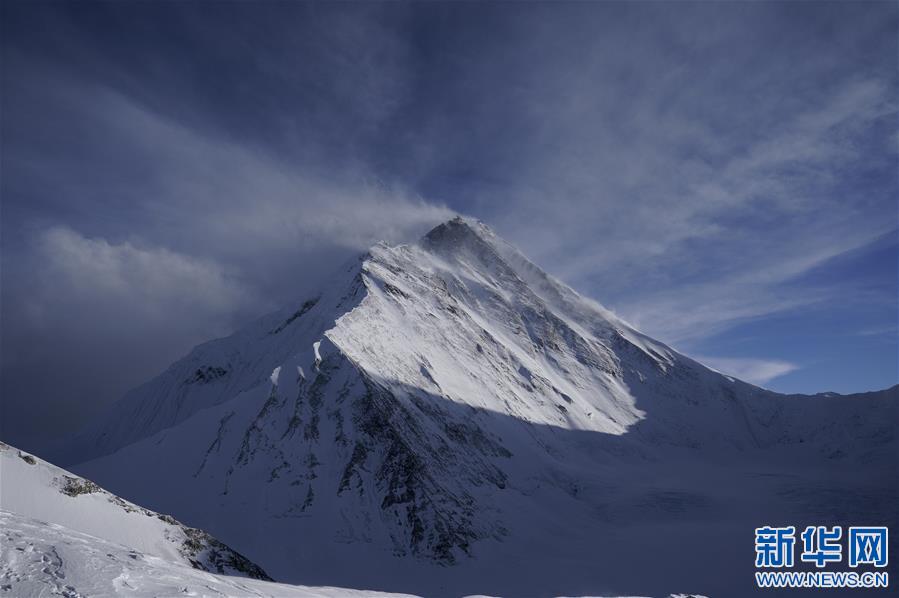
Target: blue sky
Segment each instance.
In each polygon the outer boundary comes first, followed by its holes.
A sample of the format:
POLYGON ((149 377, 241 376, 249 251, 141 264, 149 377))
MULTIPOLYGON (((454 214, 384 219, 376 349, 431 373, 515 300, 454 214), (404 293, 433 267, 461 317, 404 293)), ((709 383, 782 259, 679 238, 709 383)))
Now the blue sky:
POLYGON ((46 3, 4 2, 2 25, 2 280, 3 437, 33 447, 77 426, 130 387, 152 376, 193 346, 309 292, 334 265, 377 240, 409 241, 457 211, 483 219, 546 269, 656 337, 725 371, 782 392, 865 391, 897 384, 897 36, 896 3, 653 3, 218 3, 46 3))

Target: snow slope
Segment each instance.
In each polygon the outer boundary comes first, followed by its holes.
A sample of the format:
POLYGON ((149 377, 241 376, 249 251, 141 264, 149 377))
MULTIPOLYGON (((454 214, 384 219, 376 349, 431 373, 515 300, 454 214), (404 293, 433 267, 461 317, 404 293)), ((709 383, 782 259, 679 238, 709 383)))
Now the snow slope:
POLYGON ((207 571, 259 579, 270 579, 262 569, 205 532, 182 525, 172 517, 151 511, 119 498, 89 481, 0 442, 0 510, 25 518, 46 521, 185 566, 207 571))
POLYGON ((857 396, 781 396, 719 374, 640 333, 600 306, 550 277, 479 222, 457 218, 438 227, 417 243, 392 247, 381 243, 342 270, 320 294, 254 323, 230 337, 201 345, 154 380, 134 391, 68 448, 77 470, 126 495, 212 531, 284 581, 450 595, 476 592, 517 595, 692 591, 738 596, 750 590, 752 528, 768 523, 895 521, 897 498, 897 389, 857 396))
POLYGON ((63 526, 0 511, 0 594, 21 598, 43 596, 61 596, 68 598, 123 596, 153 598, 163 596, 197 596, 273 598, 348 598, 355 596, 401 598, 399 594, 384 594, 336 588, 314 588, 273 583, 254 579, 212 574, 186 566, 182 563, 139 552, 131 548, 73 530, 63 526))
POLYGON ((402 597, 340 588, 315 588, 272 583, 264 571, 205 532, 183 526, 171 517, 144 509, 107 492, 95 484, 0 442, 0 596, 63 596, 69 598, 92 596, 231 596, 299 598, 361 596, 402 597))

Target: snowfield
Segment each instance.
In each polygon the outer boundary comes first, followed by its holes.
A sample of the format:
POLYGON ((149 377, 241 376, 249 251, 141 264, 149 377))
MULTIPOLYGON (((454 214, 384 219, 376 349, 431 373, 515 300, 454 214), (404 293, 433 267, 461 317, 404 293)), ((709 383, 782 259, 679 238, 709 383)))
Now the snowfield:
POLYGON ((784 396, 726 377, 650 338, 550 276, 479 222, 458 218, 437 227, 417 243, 394 246, 379 244, 345 267, 320 291, 227 337, 202 344, 155 379, 127 394, 107 415, 70 442, 54 458, 125 497, 209 531, 284 583, 378 589, 434 596, 485 594, 509 596, 667 594, 674 590, 732 597, 754 594, 753 529, 763 525, 898 524, 897 388, 860 395, 784 396))
POLYGON ((179 562, 148 554, 55 524, 23 517, 0 510, 0 595, 21 598, 55 596, 74 598, 121 596, 148 598, 181 596, 295 598, 391 597, 402 598, 400 594, 385 594, 327 587, 315 588, 280 584, 245 578, 214 574, 192 568, 179 562))
POLYGON ((171 517, 138 506, 108 492, 91 482, 0 442, 0 508, 21 517, 50 522, 158 557, 202 570, 261 579, 270 579, 262 569, 206 533, 183 525, 171 517))
POLYGON ((206 596, 299 598, 369 596, 401 597, 403 595, 356 591, 343 588, 315 588, 271 583, 265 572, 204 532, 183 526, 170 517, 144 509, 109 493, 91 482, 0 442, 0 595, 19 598, 53 596, 72 598, 111 596, 155 597, 168 596, 206 596))

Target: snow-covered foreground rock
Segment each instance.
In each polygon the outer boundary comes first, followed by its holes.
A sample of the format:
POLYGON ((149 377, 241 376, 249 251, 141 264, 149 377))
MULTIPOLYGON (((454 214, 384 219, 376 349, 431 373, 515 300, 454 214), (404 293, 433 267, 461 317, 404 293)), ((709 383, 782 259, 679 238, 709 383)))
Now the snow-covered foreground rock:
POLYGON ((897 517, 897 389, 854 396, 782 396, 719 374, 633 329, 608 311, 550 277, 480 223, 457 219, 436 228, 418 243, 393 247, 380 244, 346 268, 323 290, 228 337, 201 345, 157 378, 127 395, 105 418, 68 445, 65 453, 78 471, 123 495, 212 532, 282 581, 443 595, 667 594, 674 590, 733 596, 752 593, 753 528, 768 524, 892 524, 897 517))
POLYGON ((0 596, 13 596, 17 598, 56 596, 75 598, 114 596, 149 598, 181 596, 295 598, 339 598, 357 596, 377 596, 401 598, 401 595, 354 591, 342 588, 312 588, 209 573, 189 567, 182 563, 151 555, 52 523, 22 517, 0 510, 0 596))
POLYGON ((186 527, 170 516, 146 509, 110 493, 92 482, 0 442, 0 507, 8 516, 52 523, 72 532, 79 532, 175 563, 201 570, 257 579, 271 579, 261 568, 202 530, 186 527))
POLYGON ((264 571, 205 532, 184 526, 169 516, 150 511, 113 495, 91 482, 0 442, 0 596, 23 598, 34 596, 62 596, 68 598, 111 596, 157 597, 162 596, 227 596, 303 598, 382 595, 339 588, 314 588, 272 583, 264 571))

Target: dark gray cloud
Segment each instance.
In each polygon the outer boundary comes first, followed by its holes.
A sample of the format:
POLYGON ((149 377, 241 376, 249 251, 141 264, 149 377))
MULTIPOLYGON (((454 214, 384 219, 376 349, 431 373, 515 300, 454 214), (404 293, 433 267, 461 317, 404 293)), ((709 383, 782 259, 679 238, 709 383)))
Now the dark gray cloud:
MULTIPOLYGON (((231 3, 4 3, 2 33, 2 353, 2 437, 35 448, 84 421, 91 414, 198 343, 307 292, 337 263, 378 239, 409 240, 457 210, 481 217, 547 268, 656 335, 685 347, 747 320, 860 295, 848 281, 799 285, 794 281, 848 252, 860 252, 896 228, 897 7, 890 3, 231 3)), ((760 380, 795 370, 795 364, 763 354, 747 360, 724 355, 717 359, 760 380)), ((895 281, 870 292, 883 302, 895 281)), ((895 322, 865 322, 865 329, 895 327, 895 322)))

